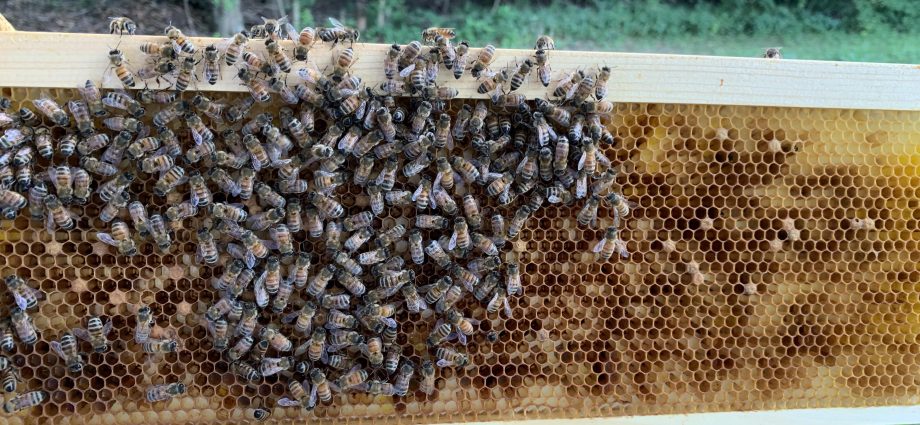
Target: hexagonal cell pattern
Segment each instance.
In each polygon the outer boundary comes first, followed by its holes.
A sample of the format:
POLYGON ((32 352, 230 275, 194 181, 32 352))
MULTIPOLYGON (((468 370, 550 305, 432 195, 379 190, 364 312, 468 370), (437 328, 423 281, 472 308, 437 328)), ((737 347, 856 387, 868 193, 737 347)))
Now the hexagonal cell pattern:
MULTIPOLYGON (((920 112, 642 104, 620 104, 608 125, 617 142, 604 151, 620 168, 618 182, 636 206, 622 233, 631 254, 629 258, 597 264, 588 250, 603 233, 576 225, 577 207, 546 207, 536 213, 513 246, 523 271, 524 295, 512 299, 513 319, 484 319, 479 330, 500 332, 498 342, 488 343, 481 332, 470 345, 471 367, 441 372, 432 396, 414 391, 405 397, 335 396, 335 404, 318 406, 312 413, 274 407, 271 423, 303 422, 404 423, 661 414, 715 411, 911 404, 920 392, 920 270, 920 153, 920 112)), ((81 217, 77 231, 48 233, 22 216, 0 226, 0 267, 36 281, 48 295, 34 318, 41 335, 55 337, 90 314, 109 316, 115 325, 110 352, 89 355, 85 372, 73 377, 44 340, 13 355, 27 388, 47 390, 51 401, 28 412, 0 418, 0 423, 210 423, 244 419, 251 409, 272 406, 287 390, 276 378, 257 386, 241 384, 229 371, 228 363, 215 353, 201 323, 204 311, 215 297, 208 280, 220 272, 197 264, 189 231, 179 231, 172 255, 161 255, 148 243, 138 247, 142 255, 126 259, 95 240, 93 215, 103 206, 96 201, 76 209, 81 217), (156 305, 156 323, 179 333, 185 348, 154 363, 129 346, 133 333, 132 305, 156 305), (188 393, 155 407, 143 400, 142 387, 169 381, 187 382, 188 393)), ((410 350, 421 344, 430 327, 400 316, 410 350)), ((25 89, 2 89, 2 94, 22 103, 38 94, 25 89)), ((480 305, 466 305, 473 317, 486 317, 480 305)), ((151 207, 164 207, 166 199, 148 196, 151 207)), ((51 94, 65 100, 74 94, 61 89, 51 94)), ((612 223, 610 214, 600 218, 599 230, 612 223)), ((139 182, 137 186, 150 191, 153 182, 139 182)), ((395 213, 386 223, 404 220, 395 213)))

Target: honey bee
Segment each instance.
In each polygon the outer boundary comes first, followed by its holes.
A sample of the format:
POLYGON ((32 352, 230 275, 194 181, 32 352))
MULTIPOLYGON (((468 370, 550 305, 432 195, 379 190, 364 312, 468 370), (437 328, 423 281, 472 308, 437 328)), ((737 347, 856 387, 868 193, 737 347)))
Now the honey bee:
POLYGON ((89 342, 92 345, 95 352, 100 353, 107 351, 108 347, 107 334, 111 331, 112 327, 111 321, 103 323, 99 317, 91 316, 87 322, 87 328, 77 328, 73 329, 73 334, 79 338, 89 342))
POLYGON ((112 223, 112 228, 111 233, 97 233, 97 238, 101 241, 117 248, 120 254, 130 256, 137 254, 137 248, 135 242, 131 237, 130 230, 126 223, 117 220, 112 223))
POLYGON ((110 34, 115 34, 116 32, 123 36, 126 32, 129 35, 134 35, 136 31, 137 27, 134 21, 129 18, 125 17, 109 17, 109 24, 110 34))
POLYGON ((110 66, 113 68, 116 75, 125 87, 133 88, 136 85, 133 73, 127 68, 123 53, 117 49, 112 49, 109 53, 110 66))
MULTIPOLYGON (((58 143, 58 152, 65 158, 72 156, 76 148, 77 144, 77 140, 76 136, 72 134, 68 134, 61 138, 58 143)), ((2 137, 0 137, 0 144, 2 144, 2 137)))
POLYGON ((270 341, 271 347, 280 352, 292 351, 293 345, 291 341, 279 331, 271 327, 263 327, 262 330, 261 338, 270 341))
POLYGON ((136 321, 135 334, 134 338, 136 343, 145 343, 149 338, 154 320, 152 310, 148 305, 142 305, 137 309, 136 316, 136 321))
POLYGON ((165 28, 164 33, 170 40, 178 44, 183 52, 189 54, 194 54, 197 50, 197 49, 193 42, 189 39, 177 28, 171 25, 170 25, 165 28))
MULTIPOLYGON (((142 90, 138 92, 138 99, 143 103, 147 104, 154 103, 164 105, 174 103, 178 97, 178 93, 174 91, 164 91, 142 90)), ((170 73, 174 70, 170 69, 165 73, 170 73)))
POLYGON ((636 203, 626 200, 620 193, 612 192, 605 197, 605 201, 612 207, 614 208, 614 221, 619 222, 620 218, 624 218, 629 215, 630 211, 636 207, 636 203))
POLYGON ((498 248, 495 242, 490 239, 479 233, 473 232, 471 235, 472 244, 483 253, 490 256, 498 255, 498 248))
POLYGON ((43 295, 40 291, 27 285, 26 281, 15 275, 9 275, 4 281, 11 294, 14 296, 15 303, 20 309, 25 310, 36 307, 38 301, 43 295))
POLYGON ((772 47, 764 49, 763 58, 774 59, 781 59, 782 57, 781 51, 781 47, 772 47))
POLYGON ((511 220, 508 227, 507 236, 514 239, 526 223, 530 215, 533 211, 529 206, 525 205, 517 210, 511 220))
POLYGON ((506 191, 509 187, 509 185, 513 182, 514 178, 511 173, 506 172, 499 177, 494 180, 487 186, 486 190, 488 195, 494 197, 501 193, 506 191))
POLYGON ((29 133, 25 132, 18 128, 10 128, 5 130, 2 136, 0 136, 0 148, 5 149, 11 149, 24 143, 32 136, 29 133))
POLYGON ((247 97, 228 107, 225 114, 227 119, 230 123, 235 123, 241 120, 245 116, 247 115, 257 100, 255 97, 247 97))
POLYGON ((431 361, 427 360, 422 363, 420 370, 419 391, 429 395, 433 393, 435 389, 435 372, 434 365, 431 361))
POLYGON ((321 40, 325 42, 331 42, 335 44, 346 40, 352 43, 357 42, 359 38, 359 31, 352 28, 347 27, 334 18, 330 17, 328 19, 332 26, 331 28, 323 27, 317 27, 316 30, 321 40))
POLYGON ((486 312, 490 314, 496 314, 501 307, 508 318, 512 316, 512 311, 508 301, 506 289, 498 286, 493 292, 491 299, 487 304, 486 312))
POLYGON ((248 216, 246 210, 239 206, 222 203, 215 203, 211 205, 209 212, 216 218, 222 220, 229 220, 235 222, 242 222, 246 220, 248 216))
POLYGON ((256 182, 254 186, 255 193, 258 194, 260 201, 265 204, 277 208, 283 208, 286 202, 285 198, 275 191, 267 184, 260 182, 256 182))
POLYGON ((321 269, 319 273, 310 281, 306 291, 308 295, 317 298, 321 296, 324 293, 327 286, 331 280, 335 275, 336 268, 332 265, 328 265, 321 269))
POLYGON ((316 208, 308 208, 305 212, 304 216, 305 220, 305 225, 308 235, 312 238, 318 238, 323 234, 324 228, 323 220, 316 208))
POLYGON ((628 253, 626 243, 619 238, 619 234, 616 226, 611 226, 607 228, 604 238, 603 238, 594 246, 593 251, 596 255, 597 259, 601 261, 608 261, 613 255, 615 251, 623 258, 628 258, 628 253))
MULTIPOLYGON (((307 410, 312 409, 315 405, 316 400, 315 393, 308 393, 303 384, 294 380, 290 380, 288 383, 288 389, 291 397, 285 397, 278 400, 276 405, 284 407, 300 407, 307 410)), ((309 384, 305 381, 306 387, 309 388, 309 384)))
MULTIPOLYGON (((425 253, 434 260, 441 268, 446 267, 453 262, 450 257, 436 240, 432 240, 429 244, 425 246, 425 253)), ((447 220, 442 217, 434 216, 443 219, 443 228, 445 228, 447 224, 447 220)), ((415 227, 424 228, 417 225, 415 227)))
POLYGON ((435 351, 435 356, 439 359, 436 363, 438 367, 449 367, 451 366, 464 367, 469 364, 469 360, 467 356, 447 347, 438 347, 435 351))
MULTIPOLYGON (((57 196, 49 194, 43 200, 45 206, 48 211, 46 222, 46 227, 51 233, 55 225, 62 230, 68 231, 73 229, 77 218, 76 214, 64 208, 63 204, 57 196)), ((5 192, 0 192, 0 204, 7 204, 6 197, 6 193, 16 193, 7 191, 5 192)), ((24 203, 26 199, 20 195, 16 194, 24 203)))
POLYGON ((392 80, 398 73, 398 59, 401 53, 401 47, 397 44, 392 44, 388 50, 386 55, 384 59, 384 73, 387 80, 392 80))
POLYGON ((130 156, 135 159, 140 159, 147 153, 155 151, 160 148, 161 144, 159 139, 155 137, 144 137, 133 142, 128 146, 127 151, 130 156))
POLYGON ((243 414, 243 418, 255 420, 257 422, 263 422, 270 418, 271 414, 271 411, 263 408, 250 408, 244 410, 243 414))
POLYGON ((234 333, 239 336, 250 336, 252 335, 257 324, 258 316, 259 313, 255 306, 249 303, 245 303, 243 307, 242 314, 234 333))
POLYGON ((306 301, 299 311, 293 312, 283 317, 282 321, 285 323, 295 322, 294 327, 296 331, 305 334, 305 335, 311 333, 313 317, 316 315, 317 306, 311 301, 306 301))
POLYGON ((552 71, 548 59, 546 50, 538 49, 535 53, 534 58, 534 62, 537 67, 539 79, 544 87, 548 87, 550 83, 551 79, 551 75, 552 71))
POLYGON ((17 307, 15 307, 10 309, 10 322, 20 341, 28 345, 33 345, 38 340, 38 336, 32 320, 25 311, 17 307))
POLYGON ((364 265, 371 265, 375 264, 380 263, 386 260, 390 253, 390 251, 385 247, 381 247, 376 249, 359 254, 358 259, 359 264, 364 265))
POLYGON ((591 226, 596 225, 598 208, 600 203, 600 197, 596 194, 591 196, 577 215, 577 222, 583 226, 591 226))
POLYGON ((307 62, 309 55, 309 50, 315 42, 316 36, 315 30, 311 27, 305 27, 299 34, 299 44, 294 45, 293 55, 296 61, 307 62))
POLYGON ((146 391, 146 400, 151 403, 170 400, 172 397, 184 394, 186 390, 186 386, 181 383, 170 383, 172 384, 152 385, 146 391))
POLYGON ((363 227, 365 228, 360 228, 353 232, 349 237, 344 243, 344 247, 348 252, 353 252, 357 250, 374 236, 374 230, 368 227, 363 227))
POLYGON ((285 53, 277 41, 268 38, 265 43, 268 52, 277 67, 284 73, 289 73, 291 69, 291 60, 285 53))
POLYGON ((607 84, 611 74, 611 70, 609 66, 605 66, 600 69, 597 75, 595 83, 594 92, 595 98, 599 101, 605 98, 607 93, 607 84))
POLYGON ((323 402, 328 402, 332 399, 332 395, 329 383, 321 370, 315 368, 309 371, 310 380, 313 385, 310 397, 311 401, 310 405, 314 404, 317 399, 323 402))
POLYGON ((455 218, 454 226, 454 230, 452 234, 448 245, 448 249, 460 248, 460 249, 465 251, 469 249, 471 245, 471 241, 466 220, 462 217, 455 218))
POLYGON ((347 309, 350 304, 350 296, 343 294, 337 295, 323 295, 320 299, 320 303, 324 308, 331 309, 347 309))
MULTIPOLYGON (((458 170, 464 181, 468 184, 476 183, 480 179, 481 175, 480 171, 469 161, 459 156, 453 156, 453 167, 458 170)), ((442 181, 442 187, 443 185, 443 179, 442 181)))
POLYGON ((263 376, 270 376, 289 369, 294 366, 294 362, 292 358, 288 357, 276 358, 267 357, 262 359, 259 367, 260 371, 263 376))
POLYGON ((412 313, 418 313, 429 308, 424 299, 420 296, 415 285, 410 284, 402 287, 401 291, 406 301, 407 309, 412 313))
POLYGON ((466 338, 475 332, 474 326, 478 325, 479 321, 474 319, 470 319, 462 316, 457 310, 452 309, 445 312, 445 319, 448 323, 452 324, 457 331, 457 335, 461 344, 466 345, 466 338))
POLYGON ((155 214, 150 216, 148 228, 150 233, 161 252, 168 252, 168 250, 171 245, 171 239, 164 220, 159 214, 155 214))
POLYGON ((445 229, 448 224, 448 219, 442 216, 434 215, 426 215, 420 214, 416 216, 416 221, 415 226, 420 229, 445 229))
POLYGON ((480 76, 494 60, 496 47, 490 44, 482 48, 479 52, 471 70, 471 73, 475 79, 480 77, 480 76))
POLYGON ((48 399, 48 394, 44 391, 32 391, 30 392, 22 393, 7 400, 3 405, 3 409, 5 413, 10 414, 18 412, 40 405, 48 399))
POLYGON ((203 227, 196 232, 198 243, 197 257, 199 261, 203 261, 207 264, 216 264, 219 258, 219 254, 214 236, 213 235, 208 227, 203 227))
POLYGON ((231 369, 238 377, 244 381, 251 382, 258 382, 262 380, 262 376, 260 372, 250 364, 243 362, 239 361, 231 364, 231 369))
POLYGON ((308 253, 301 252, 298 256, 293 265, 289 269, 289 274, 288 281, 292 282, 297 288, 302 288, 307 282, 308 278, 309 268, 311 265, 311 257, 308 253))
POLYGON ((96 116, 103 116, 107 114, 103 106, 101 93, 94 83, 90 80, 86 80, 84 84, 77 86, 77 90, 80 92, 81 96, 92 114, 96 116))
POLYGON ((412 229, 409 234, 409 248, 412 260, 416 264, 423 264, 424 260, 425 252, 423 246, 423 242, 421 232, 417 229, 412 229))
POLYGON ((220 319, 213 321, 208 320, 208 328, 212 336, 212 343, 214 348, 218 350, 222 350, 226 349, 228 342, 228 322, 224 319, 220 319))
POLYGON ((214 44, 209 44, 204 51, 204 63, 205 61, 203 77, 209 84, 214 85, 220 77, 219 51, 214 44))
POLYGON ((66 166, 62 166, 58 167, 52 167, 48 169, 48 173, 51 180, 56 189, 56 193, 61 202, 68 204, 71 203, 73 196, 73 177, 70 167, 66 166))
POLYGON ((238 72, 238 77, 248 89, 253 99, 258 102, 265 103, 271 99, 271 95, 269 91, 269 86, 267 82, 257 77, 245 68, 240 68, 238 72))
POLYGON ((370 211, 363 211, 353 215, 346 218, 343 222, 343 226, 345 231, 352 232, 357 229, 362 228, 369 227, 372 223, 374 216, 370 211))
POLYGON ((78 373, 82 371, 84 365, 84 361, 79 350, 77 339, 70 333, 64 333, 61 337, 59 341, 51 341, 50 346, 55 353, 64 361, 69 371, 73 373, 78 373))
POLYGON ((89 109, 83 101, 75 100, 67 103, 67 106, 69 110, 74 117, 78 130, 81 135, 88 136, 92 134, 95 129, 89 109))
MULTIPOLYGON (((449 277, 445 276, 442 280, 447 284, 451 284, 447 288, 437 300, 435 304, 435 312, 442 313, 451 309, 464 295, 462 286, 453 284, 449 277)), ((428 295, 427 293, 426 299, 431 299, 433 294, 432 295, 430 290, 428 295)))
POLYGON ((420 56, 422 46, 420 42, 416 41, 412 41, 401 49, 397 60, 398 68, 401 72, 411 65, 415 64, 416 59, 420 56))
MULTIPOLYGON (((44 198, 48 195, 48 190, 44 183, 39 181, 29 189, 28 197, 27 201, 31 218, 37 220, 45 220, 45 211, 43 203, 44 198)), ((3 199, 4 196, 10 197, 9 192, 18 195, 18 193, 10 191, 0 191, 0 203, 4 202, 3 199)))
POLYGON ((177 165, 172 165, 173 160, 169 157, 165 155, 158 156, 144 159, 142 163, 142 168, 151 172, 159 171, 163 173, 156 182, 154 186, 154 194, 158 196, 163 197, 174 190, 178 186, 187 180, 186 176, 185 169, 177 165))
POLYGON ((66 113, 50 96, 47 92, 43 92, 39 98, 32 100, 33 105, 44 115, 57 125, 66 126, 69 124, 69 119, 66 113))
POLYGON ((143 352, 150 354, 159 354, 176 352, 179 346, 177 340, 167 339, 159 339, 149 338, 148 340, 141 344, 143 352))

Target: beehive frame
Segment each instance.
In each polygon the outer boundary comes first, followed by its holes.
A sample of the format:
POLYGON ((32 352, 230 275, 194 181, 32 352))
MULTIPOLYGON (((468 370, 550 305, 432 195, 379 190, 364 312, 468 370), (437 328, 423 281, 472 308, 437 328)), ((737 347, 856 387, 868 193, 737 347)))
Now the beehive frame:
MULTIPOLYGON (((547 210, 527 228, 518 247, 527 273, 524 296, 515 307, 521 315, 510 324, 507 347, 477 347, 481 367, 445 378, 439 399, 388 401, 357 396, 354 410, 319 409, 317 419, 404 422, 577 417, 709 411, 908 404, 920 393, 917 328, 918 236, 917 216, 920 161, 920 70, 915 66, 557 51, 551 59, 556 70, 606 64, 615 67, 610 87, 612 99, 621 102, 610 125, 619 143, 607 153, 620 162, 627 194, 641 205, 628 227, 632 259, 623 262, 591 265, 578 254, 596 234, 572 229, 573 210, 547 210), (755 295, 743 295, 753 282, 755 295), (776 394, 788 384, 789 394, 776 394)), ((85 80, 105 75, 105 50, 121 42, 130 59, 145 38, 20 32, 0 35, 0 87, 19 101, 36 94, 34 89, 68 89, 85 80)), ((56 406, 63 423, 204 422, 239 418, 214 408, 212 399, 223 385, 220 379, 187 396, 157 410, 103 391, 72 416, 56 406)), ((164 287, 190 290, 209 274, 197 269, 186 279, 191 258, 179 254, 162 268, 139 267, 135 272, 149 287, 122 287, 104 272, 82 276, 88 264, 75 265, 68 260, 38 280, 87 277, 92 290, 75 295, 77 300, 105 301, 105 315, 129 315, 107 292, 114 290, 130 304, 148 292, 157 302, 164 287)), ((88 238, 68 243, 66 238, 39 235, 42 231, 22 218, 6 226, 2 252, 22 267, 56 261, 55 250, 104 257, 109 250, 88 238), (46 242, 43 249, 22 242, 29 238, 46 242)), ((356 72, 371 86, 378 79, 380 59, 387 46, 358 43, 356 72)), ((176 322, 194 328, 195 300, 165 295, 163 303, 193 308, 176 322)), ((72 286, 50 283, 64 294, 47 311, 80 314, 67 306, 72 286)), ((245 89, 232 78, 206 90, 234 92, 245 89)), ((499 50, 498 64, 525 56, 527 51, 499 50)), ((477 97, 473 80, 460 80, 461 98, 477 97)), ((332 54, 320 48, 313 56, 321 68, 332 54)), ((50 317, 44 326, 54 328, 73 319, 50 317)), ((544 88, 532 82, 524 93, 542 95, 544 88)), ((111 366, 138 360, 131 356, 116 356, 111 366)), ((112 371, 113 381, 123 385, 127 375, 112 371)), ((275 417, 295 421, 295 415, 280 411, 275 417)), ((52 356, 35 365, 60 365, 52 356)), ((28 417, 13 417, 8 423, 29 423, 28 417)), ((118 87, 110 74, 102 85, 118 87)))

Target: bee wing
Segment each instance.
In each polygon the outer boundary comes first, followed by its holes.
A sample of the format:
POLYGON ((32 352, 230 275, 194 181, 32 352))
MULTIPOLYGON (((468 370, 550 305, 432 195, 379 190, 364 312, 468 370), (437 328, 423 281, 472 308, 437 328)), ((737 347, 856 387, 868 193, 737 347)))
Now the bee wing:
POLYGON ((102 334, 105 335, 109 334, 111 331, 113 327, 113 325, 111 321, 108 321, 103 325, 102 334))
POLYGON ((455 230, 452 234, 448 244, 448 249, 452 251, 455 247, 456 249, 458 233, 455 230))
POLYGON ((292 24, 286 22, 282 25, 282 29, 288 39, 292 41, 296 41, 299 37, 299 33, 296 29, 292 24))
POLYGON ((312 408, 316 405, 317 397, 318 390, 316 386, 312 386, 308 402, 308 408, 312 408))
POLYGON ((55 229, 55 224, 53 219, 52 214, 48 213, 45 221, 45 225, 46 229, 48 232, 53 234, 55 229))
POLYGON ((74 328, 72 331, 73 335, 85 341, 89 341, 91 340, 90 336, 86 330, 87 329, 79 328, 74 328))
POLYGON ((585 179, 578 179, 576 185, 576 198, 580 199, 585 197, 587 192, 587 180, 585 179))
POLYGON ((437 366, 442 368, 447 367, 453 366, 454 364, 453 362, 443 359, 439 359, 436 363, 437 366))
POLYGON ((606 238, 602 238, 593 248, 592 250, 595 254, 596 253, 600 252, 605 244, 606 244, 607 240, 606 238))
POLYGON ((44 293, 39 289, 28 286, 23 286, 24 290, 29 292, 33 294, 37 299, 41 299, 44 298, 44 293))
POLYGON ((27 300, 21 296, 21 294, 17 291, 13 291, 12 293, 16 304, 21 310, 25 311, 28 305, 28 300, 27 300))
POLYGON ((254 290, 255 294, 256 302, 258 306, 263 308, 267 306, 269 301, 269 295, 266 289, 264 284, 267 274, 267 269, 257 278, 254 284, 254 290))
POLYGON ((254 171, 258 172, 260 171, 262 167, 262 163, 261 162, 256 156, 250 155, 251 164, 254 171))
POLYGON ((66 360, 68 358, 63 351, 61 344, 57 341, 51 341, 49 345, 56 354, 61 357, 61 358, 66 360))
POLYGON ((399 76, 402 78, 406 78, 414 71, 416 66, 414 62, 403 69, 399 71, 399 76))
POLYGON ((506 296, 503 300, 503 304, 504 310, 505 313, 508 318, 512 317, 512 310, 511 308, 507 297, 506 296))
POLYGON ((278 400, 277 403, 278 406, 287 407, 296 407, 301 405, 301 403, 295 400, 290 399, 286 397, 278 400))
POLYGON ((283 316, 282 319, 282 323, 289 324, 295 321, 298 316, 300 312, 298 311, 294 311, 283 316))
POLYGON ((382 323, 389 328, 394 329, 398 328, 398 324, 393 318, 383 317, 379 319, 381 323, 382 323))
POLYGON ((339 28, 345 28, 345 25, 344 25, 339 21, 335 18, 331 17, 329 17, 328 20, 334 27, 339 28))
POLYGON ((583 152, 580 158, 578 163, 577 170, 582 170, 586 161, 587 156, 587 152, 583 152))

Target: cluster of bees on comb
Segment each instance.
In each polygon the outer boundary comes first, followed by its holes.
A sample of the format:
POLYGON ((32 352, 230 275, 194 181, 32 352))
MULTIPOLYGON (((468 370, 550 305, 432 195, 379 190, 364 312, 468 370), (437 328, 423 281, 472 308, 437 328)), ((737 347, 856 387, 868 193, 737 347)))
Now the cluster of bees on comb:
MULTIPOLYGON (((143 43, 144 63, 135 68, 116 47, 109 52, 110 69, 128 90, 101 91, 91 80, 77 87, 81 97, 62 106, 46 95, 15 112, 7 100, 0 115, 0 209, 7 220, 25 210, 32 219, 44 221, 49 231, 74 229, 79 218, 68 208, 97 196, 104 204, 98 220, 110 227, 96 236, 122 256, 138 255, 146 242, 166 255, 178 230, 188 227, 196 237, 198 261, 215 269, 213 288, 220 296, 202 315, 214 349, 220 351, 239 380, 254 386, 274 379, 287 383, 289 393, 273 405, 309 409, 332 400, 336 391, 405 396, 413 388, 426 395, 436 392, 438 369, 470 365, 464 346, 477 331, 478 322, 513 315, 509 298, 522 293, 521 270, 511 246, 534 212, 547 205, 578 206, 577 223, 596 227, 601 208, 614 219, 591 253, 599 262, 629 254, 617 228, 632 206, 616 185, 617 169, 599 148, 615 141, 602 122, 614 109, 606 98, 609 67, 553 74, 548 61, 555 44, 549 36, 539 37, 533 55, 501 69, 491 70, 496 51, 491 44, 474 53, 465 41, 454 44, 454 29, 427 28, 419 41, 390 47, 381 68, 383 83, 368 88, 351 70, 359 33, 331 18, 332 27, 295 29, 284 19, 264 19, 263 23, 202 49, 175 27, 166 27, 164 41, 143 43), (457 89, 435 84, 442 66, 458 79, 468 72, 479 81, 478 91, 489 98, 451 108, 457 89), (230 104, 208 99, 198 84, 215 84, 224 75, 235 75, 251 94, 230 104), (401 317, 408 315, 433 323, 421 351, 398 341, 401 317), (165 211, 148 211, 135 192, 141 180, 156 179, 152 195, 170 200, 165 211), (321 72, 309 58, 312 47, 320 42, 333 44, 334 58, 331 73, 321 72), (530 99, 517 92, 533 74, 547 87, 554 83, 550 99, 530 99), (484 306, 487 318, 468 318, 471 303, 484 306), (66 134, 53 138, 49 126, 66 127, 66 134), (150 81, 169 84, 166 90, 149 89, 150 81), (266 55, 249 47, 264 42, 266 55), (424 266, 433 267, 433 274, 415 272, 424 266)), ((135 342, 175 351, 179 341, 149 338, 153 311, 145 305, 137 309, 135 342)), ((151 387, 146 396, 151 403, 185 392, 182 382, 151 387)), ((111 32, 133 35, 137 25, 127 18, 112 18, 111 32)), ((58 352, 76 372, 81 359, 75 348, 58 352)), ((271 410, 259 407, 248 412, 253 419, 269 418, 271 410)), ((484 340, 497 341, 499 333, 491 330, 484 340)))

